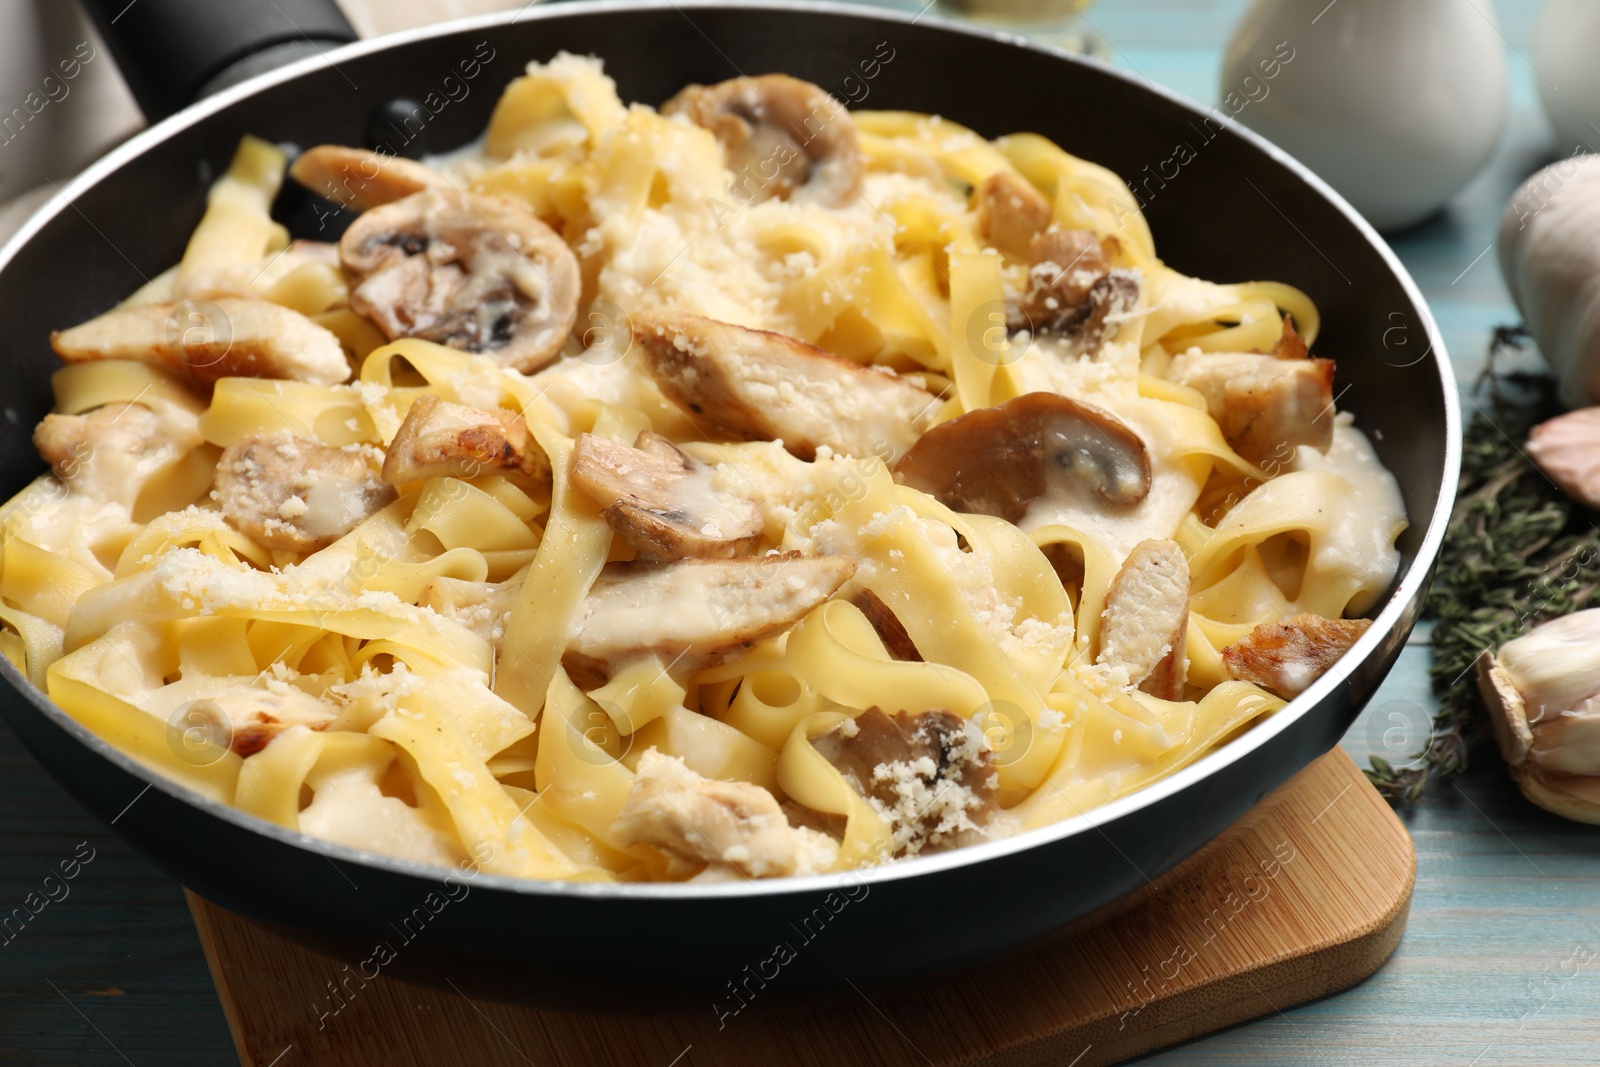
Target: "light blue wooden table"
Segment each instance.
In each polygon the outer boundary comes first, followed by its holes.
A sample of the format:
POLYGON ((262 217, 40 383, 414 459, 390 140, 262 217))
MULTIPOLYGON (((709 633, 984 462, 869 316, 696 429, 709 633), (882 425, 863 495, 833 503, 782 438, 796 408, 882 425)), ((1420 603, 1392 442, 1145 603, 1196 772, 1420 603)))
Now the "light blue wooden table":
MULTIPOLYGON (((1279 1013, 1144 1059, 1147 1065, 1468 1065, 1600 1063, 1600 832, 1557 820, 1522 802, 1492 751, 1484 748, 1471 772, 1404 814, 1419 853, 1417 883, 1408 932, 1389 965, 1362 986, 1327 1000, 1279 1013)), ((15 940, 0 946, 0 1065, 226 1064, 234 1055, 179 888, 134 856, 75 807, 0 727, 0 912, 17 905, 85 841, 96 855, 70 884, 70 896, 47 907, 15 940)), ((1502 206, 1516 184, 1545 160, 1550 148, 1526 54, 1537 2, 1496 0, 1512 63, 1512 120, 1493 165, 1459 196, 1444 215, 1392 241, 1431 303, 1463 381, 1476 375, 1491 327, 1516 320, 1489 248, 1502 206)), ((1222 45, 1245 0, 1104 0, 1089 16, 1114 47, 1114 63, 1202 101, 1215 101, 1222 45)), ((1410 747, 1400 725, 1419 722, 1431 710, 1425 637, 1419 635, 1344 744, 1361 761, 1374 748, 1398 759, 1410 747)))

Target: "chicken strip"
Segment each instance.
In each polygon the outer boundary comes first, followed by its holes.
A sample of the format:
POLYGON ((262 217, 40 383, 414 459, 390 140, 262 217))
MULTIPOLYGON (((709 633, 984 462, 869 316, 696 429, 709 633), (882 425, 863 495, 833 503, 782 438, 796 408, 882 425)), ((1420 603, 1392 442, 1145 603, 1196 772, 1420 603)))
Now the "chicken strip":
POLYGON ((550 480, 549 461, 519 414, 502 409, 487 410, 449 402, 429 393, 415 400, 389 446, 382 467, 382 479, 396 486, 437 477, 473 478, 486 473, 510 473, 539 484, 550 480))
POLYGON ((40 455, 73 493, 131 508, 146 484, 155 476, 174 465, 203 441, 194 415, 165 404, 161 413, 139 403, 112 403, 80 415, 49 414, 37 425, 32 440, 40 455))
POLYGON ((1325 453, 1333 441, 1333 361, 1319 358, 1277 358, 1269 354, 1188 352, 1172 359, 1167 379, 1197 390, 1205 399, 1210 416, 1218 423, 1225 439, 1244 459, 1261 466, 1280 453, 1282 446, 1309 445, 1325 453))
POLYGON ((992 246, 1022 258, 1027 258, 1032 241, 1050 225, 1053 213, 1049 200, 1017 172, 1003 168, 990 175, 976 189, 978 233, 992 246))
POLYGON ((1230 677, 1251 682, 1291 699, 1305 690, 1348 650, 1371 625, 1368 619, 1330 619, 1302 612, 1280 623, 1265 623, 1258 626, 1246 637, 1223 649, 1221 655, 1230 677))
POLYGON ((1187 668, 1185 649, 1188 622, 1190 574, 1187 559, 1174 540, 1154 539, 1141 542, 1134 548, 1110 586, 1104 610, 1098 664, 1127 669, 1127 682, 1154 696, 1171 701, 1182 698, 1187 668))
POLYGON ((755 502, 717 490, 712 484, 713 468, 684 454, 663 436, 644 430, 632 448, 593 434, 580 434, 573 452, 571 476, 573 484, 603 508, 601 514, 618 534, 648 558, 667 560, 685 558, 729 558, 747 553, 755 547, 764 524, 755 502))
POLYGON ((162 367, 208 393, 219 377, 248 377, 297 380, 324 386, 341 383, 350 376, 350 367, 336 335, 297 312, 259 299, 219 297, 213 300, 160 303, 117 308, 80 325, 51 335, 52 346, 62 360, 69 363, 103 360, 132 360, 162 367))
POLYGON ((834 594, 856 571, 853 560, 836 556, 808 557, 793 553, 727 560, 682 560, 671 563, 638 562, 608 564, 589 591, 579 632, 571 642, 563 662, 578 684, 607 677, 612 669, 644 655, 655 654, 687 671, 718 661, 760 639, 788 628, 834 594))
POLYGON ((865 367, 784 335, 741 327, 675 310, 635 314, 632 328, 644 351, 646 367, 665 395, 687 413, 695 423, 725 437, 740 440, 781 440, 788 451, 802 459, 811 460, 821 446, 852 456, 877 455, 890 463, 908 450, 936 418, 937 397, 885 371, 865 367))
POLYGON ((705 778, 687 767, 682 760, 651 748, 640 756, 632 789, 611 829, 616 840, 621 846, 650 845, 678 860, 692 864, 730 867, 747 877, 772 877, 814 872, 828 865, 825 858, 833 843, 815 831, 792 827, 772 794, 758 785, 705 778))

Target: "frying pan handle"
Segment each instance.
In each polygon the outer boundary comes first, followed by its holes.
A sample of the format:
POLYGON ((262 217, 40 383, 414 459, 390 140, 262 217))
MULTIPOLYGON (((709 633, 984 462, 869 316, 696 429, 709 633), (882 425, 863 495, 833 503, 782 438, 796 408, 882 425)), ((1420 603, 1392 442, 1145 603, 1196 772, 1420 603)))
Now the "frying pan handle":
POLYGON ((356 39, 356 33, 333 0, 81 0, 112 52, 124 77, 146 116, 153 121, 182 108, 200 97, 250 75, 356 39))

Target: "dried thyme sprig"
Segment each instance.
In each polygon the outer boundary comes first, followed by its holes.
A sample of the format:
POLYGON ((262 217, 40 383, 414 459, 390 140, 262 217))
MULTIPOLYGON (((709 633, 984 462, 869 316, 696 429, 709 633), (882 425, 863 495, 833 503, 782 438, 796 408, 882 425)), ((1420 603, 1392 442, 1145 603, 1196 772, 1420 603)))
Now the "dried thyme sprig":
POLYGON ((1472 668, 1476 657, 1547 619, 1594 605, 1600 576, 1600 515, 1563 495, 1521 451, 1530 427, 1560 411, 1549 376, 1496 370, 1496 358, 1508 348, 1520 348, 1524 330, 1497 328, 1480 386, 1487 385, 1491 411, 1476 413, 1465 432, 1458 498, 1423 612, 1434 620, 1431 680, 1440 701, 1428 747, 1399 768, 1373 755, 1368 778, 1389 800, 1417 801, 1432 778, 1447 778, 1467 769, 1469 743, 1478 735, 1484 714, 1472 668))

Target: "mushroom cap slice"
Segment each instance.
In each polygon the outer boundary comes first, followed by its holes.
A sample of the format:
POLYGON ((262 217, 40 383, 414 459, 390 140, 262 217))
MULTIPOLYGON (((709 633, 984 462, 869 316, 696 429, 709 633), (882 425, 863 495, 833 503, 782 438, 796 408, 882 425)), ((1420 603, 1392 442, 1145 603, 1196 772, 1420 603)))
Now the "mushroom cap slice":
POLYGON ((977 727, 947 710, 936 708, 914 713, 899 711, 892 717, 873 707, 810 742, 847 782, 890 822, 897 855, 939 851, 982 840, 981 827, 997 809, 997 777, 977 727))
POLYGON ((1221 657, 1230 677, 1251 682, 1287 698, 1299 695, 1341 657, 1372 624, 1368 619, 1331 619, 1308 613, 1299 613, 1280 623, 1262 623, 1245 637, 1222 650, 1221 657))
POLYGON ((1110 586, 1107 596, 1097 662, 1128 670, 1128 683, 1160 699, 1181 700, 1186 679, 1186 641, 1189 612, 1190 573, 1187 559, 1176 542, 1166 539, 1150 539, 1135 546, 1110 586))
POLYGON ((1244 459, 1261 466, 1281 461, 1283 446, 1308 445, 1324 453, 1332 445, 1334 424, 1333 393, 1334 361, 1317 358, 1280 358, 1260 353, 1192 352, 1176 355, 1166 372, 1168 380, 1193 388, 1205 398, 1208 410, 1231 447, 1244 459))
POLYGON ((1110 507, 1132 507, 1147 498, 1152 476, 1148 451, 1140 436, 1110 413, 1055 393, 1035 392, 952 419, 929 430, 893 468, 899 482, 927 493, 958 512, 990 514, 1014 523, 1021 519, 1033 500, 1046 494, 1085 488, 1110 507))
POLYGON ((607 564, 589 591, 580 630, 570 643, 563 663, 575 678, 605 677, 612 669, 644 655, 655 654, 688 669, 701 667, 791 626, 830 597, 855 573, 855 562, 839 556, 808 557, 791 553, 729 560, 681 560, 669 563, 641 562, 607 564))
POLYGON ((648 558, 667 560, 686 557, 729 558, 747 553, 755 547, 764 526, 762 514, 753 501, 716 490, 712 483, 713 468, 692 459, 659 434, 644 430, 633 448, 587 432, 579 436, 572 455, 571 476, 573 484, 603 508, 601 514, 618 534, 648 558))
POLYGON ((869 368, 781 334, 750 329, 679 311, 640 312, 633 317, 633 333, 643 349, 646 368, 662 392, 701 427, 737 440, 781 440, 787 450, 801 459, 812 459, 821 445, 851 456, 877 455, 891 461, 911 447, 936 416, 937 399, 931 394, 891 374, 869 368))
POLYGON ((415 400, 389 445, 382 466, 382 480, 396 486, 436 477, 472 478, 487 473, 512 473, 537 483, 550 479, 549 461, 519 414, 502 409, 487 410, 446 401, 430 393, 415 400))
POLYGON ((321 145, 303 151, 289 167, 289 174, 307 190, 341 206, 361 212, 399 200, 428 188, 448 185, 444 177, 421 163, 377 151, 337 145, 321 145))
POLYGON ((217 462, 214 491, 223 513, 235 527, 265 548, 305 553, 323 549, 396 498, 395 490, 378 477, 383 454, 369 445, 334 447, 288 432, 243 437, 229 446, 217 462))
POLYGON ((220 297, 209 301, 152 304, 117 308, 80 325, 51 335, 51 343, 61 360, 70 363, 112 359, 137 361, 167 369, 207 393, 219 378, 244 377, 287 379, 328 386, 348 380, 351 369, 336 335, 296 311, 259 299, 220 297))
POLYGON ((809 200, 828 207, 842 206, 857 198, 865 166, 854 121, 845 107, 817 85, 779 73, 734 79, 709 86, 690 85, 660 107, 663 115, 681 114, 714 134, 725 148, 727 167, 734 175, 733 192, 742 202, 782 199, 809 200))
POLYGON ((524 209, 502 199, 430 188, 361 214, 340 240, 342 266, 358 281, 350 295, 351 308, 370 319, 388 338, 415 337, 492 357, 505 366, 528 373, 555 358, 576 320, 581 285, 576 257, 557 233, 524 209))

